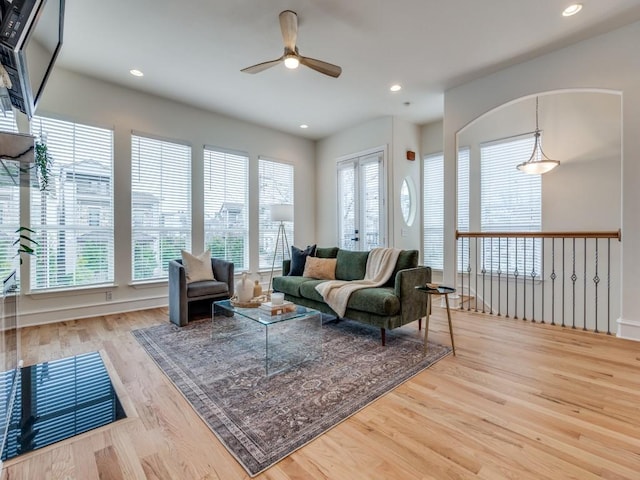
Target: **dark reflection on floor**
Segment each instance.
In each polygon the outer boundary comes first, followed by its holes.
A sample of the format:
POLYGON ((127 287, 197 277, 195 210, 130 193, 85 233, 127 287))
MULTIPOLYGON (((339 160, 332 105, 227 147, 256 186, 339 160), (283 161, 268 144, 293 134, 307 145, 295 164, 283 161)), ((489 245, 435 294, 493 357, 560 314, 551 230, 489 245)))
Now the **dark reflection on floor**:
MULTIPOLYGON (((17 380, 17 392, 15 398, 5 447, 2 453, 2 460, 10 459, 24 453, 40 448, 126 417, 112 384, 105 366, 98 352, 85 354, 21 368, 17 380)), ((4 377, 12 372, 5 372, 0 375, 0 385, 4 384, 4 377)))

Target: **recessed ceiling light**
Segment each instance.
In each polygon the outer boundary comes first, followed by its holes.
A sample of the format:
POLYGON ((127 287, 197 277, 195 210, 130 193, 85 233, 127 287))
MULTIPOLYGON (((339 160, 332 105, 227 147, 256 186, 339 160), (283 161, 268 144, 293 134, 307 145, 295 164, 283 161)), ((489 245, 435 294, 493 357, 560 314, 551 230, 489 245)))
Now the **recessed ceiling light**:
POLYGON ((390 91, 395 92, 400 91, 402 88, 402 86, 398 84, 395 84, 390 87, 390 91))
POLYGON ((562 15, 565 17, 573 16, 574 15, 581 11, 582 7, 582 4, 577 3, 571 5, 564 9, 562 15))
POLYGON ((306 124, 301 124, 300 127, 302 129, 306 129, 310 127, 306 124))
POLYGON ((137 77, 140 77, 144 76, 144 73, 141 71, 137 69, 131 69, 130 72, 130 74, 137 77))

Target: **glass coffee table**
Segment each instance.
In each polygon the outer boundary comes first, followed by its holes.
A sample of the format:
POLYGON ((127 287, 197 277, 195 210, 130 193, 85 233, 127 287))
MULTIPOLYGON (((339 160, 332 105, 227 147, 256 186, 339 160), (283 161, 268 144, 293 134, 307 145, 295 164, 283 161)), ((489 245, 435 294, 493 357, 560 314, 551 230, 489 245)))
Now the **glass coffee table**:
POLYGON ((212 308, 212 338, 214 342, 233 342, 235 349, 251 351, 251 355, 241 357, 257 361, 263 364, 267 377, 304 362, 322 358, 322 312, 294 304, 295 310, 287 313, 274 315, 260 308, 249 308, 234 306, 230 300, 214 301, 212 308))

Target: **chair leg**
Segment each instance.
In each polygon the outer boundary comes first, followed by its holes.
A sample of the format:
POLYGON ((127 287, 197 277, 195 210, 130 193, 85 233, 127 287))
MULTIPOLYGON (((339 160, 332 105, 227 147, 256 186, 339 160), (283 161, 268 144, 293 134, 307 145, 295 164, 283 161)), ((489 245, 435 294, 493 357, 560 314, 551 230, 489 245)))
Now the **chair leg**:
POLYGON ((386 342, 386 332, 385 328, 381 328, 381 338, 382 346, 385 346, 386 342))
POLYGON ((422 322, 422 318, 421 316, 418 320, 418 327, 419 331, 421 330, 422 322))

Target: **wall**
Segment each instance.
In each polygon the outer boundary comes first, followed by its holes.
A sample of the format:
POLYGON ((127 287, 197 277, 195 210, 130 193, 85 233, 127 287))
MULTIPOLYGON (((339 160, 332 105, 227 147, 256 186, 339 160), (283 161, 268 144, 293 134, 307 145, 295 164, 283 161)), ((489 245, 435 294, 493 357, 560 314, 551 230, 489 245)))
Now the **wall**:
POLYGON ((395 117, 386 116, 366 122, 318 141, 316 149, 316 188, 319 193, 316 206, 317 226, 317 243, 323 246, 337 244, 337 183, 336 164, 339 159, 355 155, 361 152, 380 147, 385 149, 385 165, 387 188, 388 245, 405 249, 420 249, 421 242, 420 165, 420 127, 395 117), (404 223, 398 200, 403 179, 407 176, 412 177, 416 191, 416 209, 415 220, 410 227, 404 223), (406 161, 407 149, 416 152, 416 161, 406 161))
POLYGON ((316 210, 317 232, 316 239, 318 246, 330 246, 337 245, 338 240, 337 223, 337 183, 336 162, 341 157, 358 154, 363 151, 378 147, 386 148, 386 155, 385 162, 389 161, 389 153, 392 144, 393 128, 393 117, 382 117, 361 124, 328 137, 317 142, 316 149, 316 189, 318 193, 316 201, 316 210))
POLYGON ((618 321, 618 336, 640 340, 640 299, 638 283, 640 276, 640 218, 637 214, 637 207, 640 203, 640 192, 637 187, 640 181, 640 163, 637 156, 640 151, 640 137, 637 133, 640 128, 640 59, 637 55, 636 46, 640 40, 640 23, 635 23, 604 35, 584 41, 449 90, 445 95, 444 134, 445 173, 445 277, 448 282, 455 278, 455 181, 456 135, 459 130, 481 115, 503 104, 525 96, 566 89, 603 89, 621 93, 623 118, 622 205, 621 225, 623 234, 621 259, 622 273, 621 317, 618 321))
MULTIPOLYGON (((107 288, 77 289, 68 292, 27 294, 21 301, 21 325, 31 325, 166 305, 168 301, 166 282, 136 286, 131 285, 131 259, 130 170, 131 130, 171 139, 178 139, 189 142, 192 147, 192 179, 203 179, 203 148, 204 144, 247 152, 250 159, 250 192, 257 192, 257 160, 259 155, 295 164, 295 244, 306 244, 315 241, 315 219, 314 142, 270 129, 251 124, 115 85, 60 69, 55 69, 48 83, 45 94, 39 106, 38 114, 114 129, 115 269, 115 286, 107 288), (113 301, 104 301, 107 289, 113 292, 113 301)), ((192 251, 202 251, 204 242, 203 207, 203 183, 195 180, 192 185, 192 210, 193 214, 192 251)), ((252 247, 250 262, 252 272, 257 270, 257 197, 250 194, 250 240, 252 247)), ((22 278, 28 273, 25 265, 22 278)))
MULTIPOLYGON (((611 192, 621 192, 621 131, 622 125, 621 96, 617 94, 593 92, 561 92, 539 97, 539 125, 542 132, 542 146, 547 156, 562 161, 559 167, 542 176, 542 231, 614 231, 621 227, 621 196, 611 192)), ((470 147, 471 170, 480 171, 480 143, 533 132, 535 128, 535 96, 501 107, 464 128, 458 135, 458 147, 470 147)), ((480 204, 480 188, 472 187, 475 197, 471 197, 471 205, 480 204)), ((478 230, 480 225, 479 219, 471 218, 472 230, 478 230)), ((480 178, 476 177, 474 183, 479 183, 480 178)))

